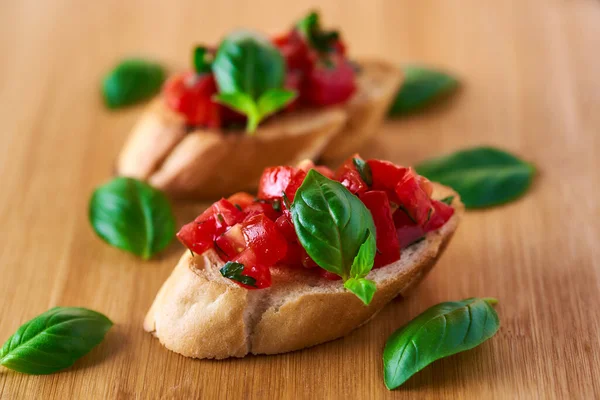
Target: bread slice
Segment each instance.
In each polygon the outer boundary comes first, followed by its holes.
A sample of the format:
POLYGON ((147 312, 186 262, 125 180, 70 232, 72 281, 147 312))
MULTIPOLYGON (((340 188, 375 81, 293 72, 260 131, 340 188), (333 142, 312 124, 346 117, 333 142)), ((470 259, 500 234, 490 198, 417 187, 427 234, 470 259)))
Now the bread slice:
POLYGON ((458 196, 449 188, 436 184, 433 198, 443 198, 450 195, 455 195, 452 205, 456 212, 449 221, 438 230, 427 234, 424 240, 403 250, 400 260, 387 266, 371 271, 368 277, 376 282, 377 290, 371 303, 367 307, 353 294, 345 290, 341 281, 331 281, 319 278, 303 269, 277 268, 272 270, 273 285, 268 289, 248 290, 221 276, 219 270, 223 263, 212 250, 195 257, 187 250, 158 293, 144 321, 144 329, 154 334, 166 348, 188 357, 220 359, 230 357, 242 357, 248 354, 276 354, 305 348, 341 337, 368 321, 391 300, 417 284, 433 266, 446 247, 457 227, 463 211, 463 206, 458 196))
POLYGON ((401 84, 402 78, 402 72, 398 66, 378 60, 364 60, 358 63, 363 72, 357 75, 357 83, 359 90, 347 105, 346 110, 349 119, 343 129, 336 134, 328 144, 321 156, 321 158, 329 163, 338 164, 350 154, 355 153, 370 139, 378 132, 383 122, 401 84))
POLYGON ((297 111, 275 117, 259 127, 255 135, 251 136, 238 132, 231 133, 199 129, 187 133, 184 119, 169 109, 160 98, 155 99, 133 130, 117 159, 116 168, 118 174, 145 180, 176 198, 213 199, 239 191, 255 189, 260 176, 265 167, 276 165, 294 165, 306 158, 314 160, 324 153, 328 158, 343 157, 358 150, 359 146, 375 132, 382 121, 400 81, 400 72, 397 67, 383 62, 367 61, 360 63, 361 72, 358 76, 358 91, 347 105, 297 111))

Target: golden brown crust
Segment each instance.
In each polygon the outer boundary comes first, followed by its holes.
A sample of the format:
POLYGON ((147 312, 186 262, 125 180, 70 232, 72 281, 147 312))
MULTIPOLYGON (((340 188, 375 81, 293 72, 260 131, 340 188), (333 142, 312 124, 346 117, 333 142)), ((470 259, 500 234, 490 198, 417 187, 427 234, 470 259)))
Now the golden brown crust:
POLYGON ((160 98, 155 100, 133 130, 117 161, 117 173, 145 180, 176 198, 215 199, 238 191, 254 189, 264 168, 276 165, 294 165, 304 159, 316 159, 322 154, 329 159, 344 157, 358 149, 378 128, 400 81, 400 70, 391 64, 375 61, 366 61, 360 65, 362 72, 358 78, 358 91, 348 105, 299 111, 277 116, 258 128, 254 136, 198 129, 186 134, 184 119, 169 109, 160 98))
POLYGON ((357 77, 359 90, 346 107, 348 115, 348 120, 344 128, 333 137, 322 154, 322 158, 330 163, 344 159, 350 154, 357 152, 365 143, 377 133, 397 92, 402 80, 402 73, 398 66, 385 62, 374 60, 361 60, 359 64, 362 72, 357 77))
MULTIPOLYGON (((146 317, 144 329, 154 333, 168 349, 190 357, 209 358, 241 357, 247 354, 274 354, 308 347, 344 336, 370 319, 386 304, 399 294, 404 294, 421 280, 439 258, 453 235, 464 209, 457 195, 452 204, 456 211, 454 216, 439 230, 428 234, 425 241, 405 249, 400 261, 372 271, 368 277, 376 282, 378 289, 370 305, 365 307, 355 296, 344 289, 341 281, 326 281, 304 271, 281 268, 273 270, 273 285, 268 289, 249 291, 241 288, 221 276, 218 269, 222 263, 213 251, 193 258, 186 253, 160 291, 146 317)), ((434 197, 441 198, 455 193, 440 185, 435 185, 434 197)))

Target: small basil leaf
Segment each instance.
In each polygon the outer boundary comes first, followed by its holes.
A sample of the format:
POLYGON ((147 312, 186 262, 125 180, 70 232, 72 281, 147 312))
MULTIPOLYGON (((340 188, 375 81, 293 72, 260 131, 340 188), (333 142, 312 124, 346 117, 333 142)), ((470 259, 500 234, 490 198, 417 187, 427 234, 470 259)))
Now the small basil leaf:
POLYGON ((392 116, 396 115, 407 114, 421 109, 434 102, 455 90, 458 86, 458 82, 456 78, 442 72, 415 66, 403 66, 404 77, 404 81, 390 109, 388 114, 392 116))
POLYGON ((502 204, 513 200, 524 194, 531 185, 536 169, 530 164, 504 151, 488 147, 479 147, 458 152, 423 162, 416 167, 418 173, 430 179, 451 187, 459 193, 462 201, 467 208, 482 208, 502 204))
POLYGON ((197 46, 194 50, 193 55, 193 62, 194 68, 197 74, 211 73, 211 65, 210 54, 205 47, 201 46, 197 46))
POLYGON ((442 199, 439 201, 441 202, 448 205, 451 205, 455 197, 455 196, 451 195, 453 196, 449 196, 442 199))
POLYGON ((366 305, 370 304, 375 293, 377 289, 375 282, 364 278, 351 278, 346 280, 344 284, 345 288, 354 294, 366 305))
POLYGON ((306 177, 296 193, 291 209, 294 226, 300 242, 311 258, 322 268, 340 276, 345 280, 349 278, 352 264, 369 231, 374 238, 376 232, 371 214, 362 202, 345 188, 342 184, 325 177, 313 169, 309 171, 306 177))
POLYGON ((354 156, 353 161, 354 165, 359 173, 362 179, 369 187, 372 186, 372 172, 370 167, 368 163, 360 158, 354 156))
POLYGON ((220 93, 241 92, 246 94, 255 101, 264 93, 270 89, 277 89, 283 86, 285 74, 285 62, 281 54, 266 37, 252 32, 240 30, 232 33, 223 40, 217 52, 213 65, 213 69, 220 93))
POLYGON ((242 274, 244 267, 242 263, 234 262, 228 261, 220 270, 221 275, 229 279, 237 281, 241 283, 249 286, 256 287, 256 279, 252 277, 248 276, 242 274))
POLYGON ((326 31, 321 28, 320 23, 320 18, 317 12, 312 11, 306 17, 299 21, 296 25, 297 30, 306 38, 311 47, 320 52, 329 52, 334 50, 334 44, 339 38, 339 33, 336 31, 326 31))
POLYGON ((159 92, 165 77, 165 73, 161 65, 141 59, 128 59, 121 62, 110 72, 104 77, 102 86, 105 103, 109 108, 118 108, 124 106, 133 104, 147 99, 153 96, 159 92))
POLYGON ((132 178, 118 177, 108 183, 97 188, 92 195, 89 205, 89 220, 94 230, 99 237, 111 245, 146 259, 165 248, 172 240, 175 234, 175 221, 169 201, 163 193, 145 183, 132 178))
POLYGON ((23 324, 6 342, 0 351, 0 364, 7 368, 23 373, 36 375, 53 373, 71 366, 77 360, 86 354, 102 341, 106 333, 113 324, 107 317, 97 312, 85 308, 69 307, 55 307, 23 324))
POLYGON ((362 278, 366 276, 371 270, 373 266, 376 250, 376 241, 374 236, 368 230, 366 239, 360 247, 358 253, 354 259, 351 267, 350 274, 351 278, 362 278))
POLYGON ((441 358, 474 348, 493 336, 499 329, 499 319, 492 305, 498 302, 494 299, 484 299, 472 298, 457 302, 446 302, 433 306, 418 316, 406 325, 392 334, 388 339, 385 346, 383 356, 385 385, 389 389, 396 389, 413 375, 431 363, 441 358))
POLYGON ((261 120, 270 115, 280 110, 286 106, 294 100, 297 96, 296 92, 283 89, 270 89, 261 95, 258 101, 258 110, 260 114, 261 120))
POLYGON ((255 132, 261 119, 257 104, 249 95, 241 92, 233 92, 229 93, 222 93, 216 94, 213 98, 218 102, 247 116, 247 122, 246 130, 249 134, 255 132))

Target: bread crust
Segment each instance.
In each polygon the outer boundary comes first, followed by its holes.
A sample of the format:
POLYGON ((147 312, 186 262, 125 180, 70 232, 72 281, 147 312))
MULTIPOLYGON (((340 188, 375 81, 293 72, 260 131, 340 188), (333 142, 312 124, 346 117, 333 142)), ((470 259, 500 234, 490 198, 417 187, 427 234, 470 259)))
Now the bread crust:
POLYGON ((360 64, 363 72, 358 77, 358 91, 348 104, 332 107, 296 111, 275 117, 260 126, 253 136, 199 129, 187 133, 184 118, 170 110, 160 97, 154 100, 135 127, 118 157, 116 166, 117 174, 145 180, 175 198, 214 199, 239 191, 254 189, 264 168, 276 165, 294 165, 304 159, 317 159, 322 154, 329 159, 345 156, 353 152, 376 132, 399 85, 401 74, 398 67, 379 61, 365 61, 360 64))
POLYGON ((424 241, 404 249, 400 260, 384 267, 373 270, 367 277, 377 282, 377 290, 370 305, 365 307, 355 295, 345 290, 341 281, 323 280, 304 270, 283 268, 272 269, 273 283, 270 288, 259 290, 246 290, 220 275, 219 268, 224 264, 213 251, 194 256, 186 252, 159 292, 144 321, 144 329, 154 334, 166 348, 185 356, 199 358, 211 358, 242 357, 247 354, 274 354, 296 350, 312 346, 344 336, 370 319, 397 295, 404 294, 418 283, 435 264, 445 249, 457 227, 463 211, 463 206, 458 196, 451 189, 435 184, 434 198, 439 198, 454 195, 453 205, 456 214, 438 231, 428 233, 424 241))

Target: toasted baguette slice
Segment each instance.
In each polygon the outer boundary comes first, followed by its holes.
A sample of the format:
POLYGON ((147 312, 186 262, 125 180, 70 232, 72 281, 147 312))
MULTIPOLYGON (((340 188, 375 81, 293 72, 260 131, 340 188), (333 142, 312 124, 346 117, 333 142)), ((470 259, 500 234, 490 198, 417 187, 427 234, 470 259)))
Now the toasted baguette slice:
POLYGON ((321 156, 326 162, 338 164, 350 154, 357 152, 361 147, 379 131, 380 127, 401 84, 402 74, 398 66, 385 62, 374 60, 363 60, 359 64, 362 71, 357 77, 359 90, 347 105, 348 120, 343 129, 336 134, 328 144, 321 156))
POLYGON ((455 195, 452 205, 456 212, 441 229, 427 234, 424 240, 403 250, 400 261, 371 271, 367 278, 376 281, 377 290, 371 303, 367 307, 353 294, 345 290, 341 281, 328 281, 301 269, 280 268, 272 269, 272 287, 260 290, 246 290, 221 275, 219 270, 223 263, 212 250, 197 257, 186 251, 170 276, 162 286, 144 321, 144 329, 154 334, 166 348, 188 357, 220 359, 230 357, 242 357, 248 354, 276 354, 305 348, 341 337, 368 321, 391 300, 417 284, 433 266, 447 245, 456 229, 464 208, 458 197, 451 189, 435 184, 434 199, 455 195))
POLYGON ((145 180, 176 198, 214 199, 237 191, 254 189, 264 168, 275 165, 294 165, 306 158, 315 160, 324 152, 331 159, 357 151, 359 146, 376 131, 400 82, 400 71, 395 66, 381 62, 368 61, 361 64, 361 72, 358 79, 358 91, 348 105, 299 111, 277 116, 258 128, 254 136, 236 132, 229 133, 200 129, 187 133, 184 118, 169 110, 160 97, 154 101, 135 127, 117 159, 116 168, 118 174, 145 180))

